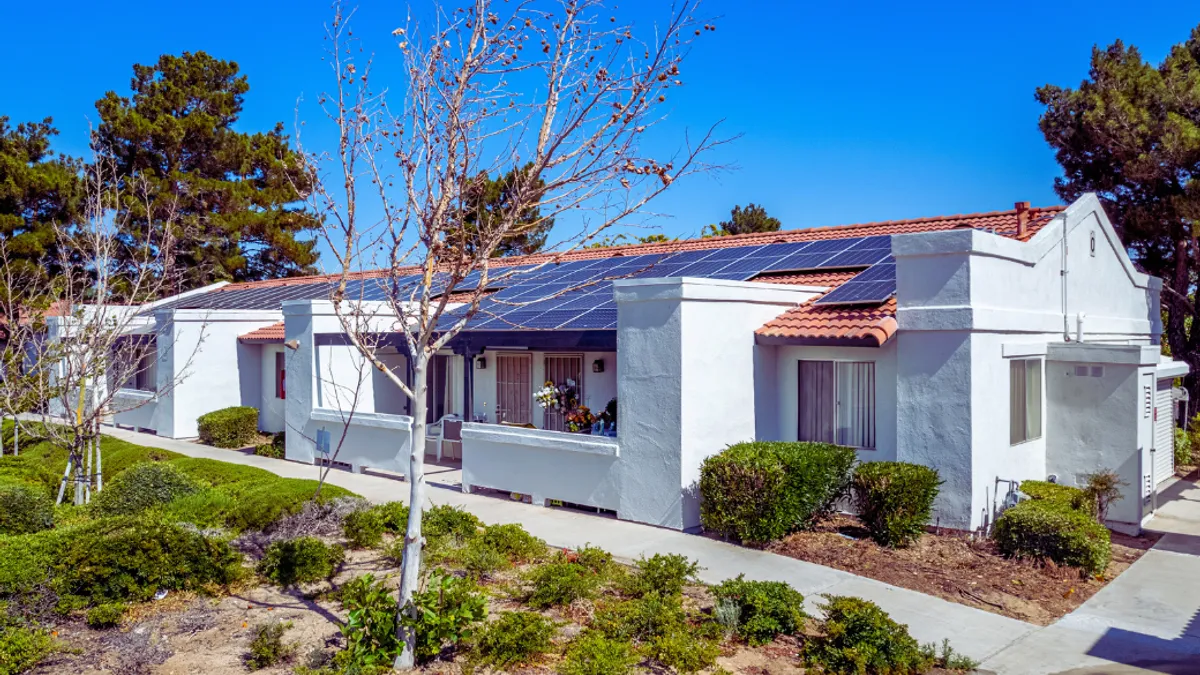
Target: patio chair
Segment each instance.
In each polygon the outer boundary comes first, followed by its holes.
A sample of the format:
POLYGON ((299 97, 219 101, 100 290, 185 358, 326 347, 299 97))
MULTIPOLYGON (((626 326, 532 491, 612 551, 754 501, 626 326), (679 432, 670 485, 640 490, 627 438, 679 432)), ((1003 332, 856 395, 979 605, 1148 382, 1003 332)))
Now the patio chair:
POLYGON ((427 425, 426 430, 427 441, 432 441, 436 439, 439 444, 439 454, 440 452, 440 439, 444 433, 445 422, 449 420, 459 419, 458 415, 454 413, 443 415, 437 422, 427 425))
POLYGON ((444 418, 442 426, 442 431, 437 440, 437 446, 436 457, 438 461, 442 460, 443 455, 442 446, 446 441, 459 443, 461 456, 462 430, 464 421, 456 417, 454 418, 444 418))

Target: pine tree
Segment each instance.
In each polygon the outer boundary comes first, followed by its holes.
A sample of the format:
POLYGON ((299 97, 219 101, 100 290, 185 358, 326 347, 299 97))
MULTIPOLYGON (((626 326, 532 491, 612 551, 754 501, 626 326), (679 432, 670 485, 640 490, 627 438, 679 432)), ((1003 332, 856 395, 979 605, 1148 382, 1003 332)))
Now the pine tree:
POLYGON ((749 203, 746 207, 736 206, 732 209, 730 219, 715 225, 709 225, 705 230, 703 236, 722 236, 752 233, 777 231, 781 229, 781 221, 768 215, 764 208, 753 203, 749 203))

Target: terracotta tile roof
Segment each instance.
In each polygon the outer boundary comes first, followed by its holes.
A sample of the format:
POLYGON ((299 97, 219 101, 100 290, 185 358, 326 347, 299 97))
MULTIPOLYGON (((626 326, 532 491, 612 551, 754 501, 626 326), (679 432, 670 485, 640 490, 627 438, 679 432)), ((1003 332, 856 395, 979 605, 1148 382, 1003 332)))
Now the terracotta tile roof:
POLYGON ((285 337, 285 325, 282 321, 268 326, 262 327, 243 335, 238 338, 240 342, 248 344, 283 344, 285 337))
MULTIPOLYGON (((899 234, 967 228, 989 231, 1004 237, 1029 239, 1065 207, 1053 206, 1028 208, 1028 224, 1024 237, 1018 237, 1018 212, 1013 210, 931 217, 737 235, 599 248, 588 248, 566 252, 537 254, 492 259, 491 265, 498 268, 511 266, 536 264, 557 260, 564 261, 665 253, 779 243, 835 239, 874 235, 899 234)), ((334 281, 341 275, 331 274, 228 284, 214 293, 259 287, 295 285, 334 281)), ((378 278, 387 276, 387 270, 371 270, 351 274, 353 278, 378 278)), ((397 271, 407 274, 418 272, 420 267, 405 267, 397 271)))
POLYGON ((820 286, 833 288, 849 280, 858 274, 860 270, 815 270, 807 272, 776 274, 762 274, 750 280, 754 282, 804 286, 820 286))
POLYGON ((756 331, 756 336, 771 341, 787 342, 797 344, 843 344, 879 347, 894 335, 897 329, 896 312, 896 302, 893 298, 879 305, 869 306, 822 306, 814 304, 817 298, 813 298, 767 323, 756 331))

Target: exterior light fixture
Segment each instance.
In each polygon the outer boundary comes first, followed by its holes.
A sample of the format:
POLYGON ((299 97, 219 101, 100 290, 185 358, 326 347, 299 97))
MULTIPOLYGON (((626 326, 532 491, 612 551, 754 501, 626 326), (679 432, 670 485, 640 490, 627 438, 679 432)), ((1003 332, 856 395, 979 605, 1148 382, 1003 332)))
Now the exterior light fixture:
POLYGON ((285 347, 291 350, 297 350, 300 345, 298 340, 292 339, 283 343, 285 347))
POLYGON ((487 365, 487 361, 485 357, 478 357, 476 360, 476 368, 479 370, 486 370, 487 365))
POLYGON ((595 373, 604 373, 604 359, 595 359, 592 365, 592 371, 595 373))

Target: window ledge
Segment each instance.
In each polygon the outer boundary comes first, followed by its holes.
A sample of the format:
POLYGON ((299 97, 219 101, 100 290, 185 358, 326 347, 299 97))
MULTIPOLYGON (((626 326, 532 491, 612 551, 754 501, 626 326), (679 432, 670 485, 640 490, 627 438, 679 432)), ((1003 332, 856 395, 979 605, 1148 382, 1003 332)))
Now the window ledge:
POLYGON ((124 388, 120 388, 115 394, 115 397, 129 400, 150 401, 157 400, 157 392, 124 388))
POLYGON ((348 422, 350 426, 367 427, 407 431, 411 432, 414 419, 408 416, 356 411, 352 413, 333 409, 317 408, 311 411, 310 418, 315 421, 344 424, 348 422))

